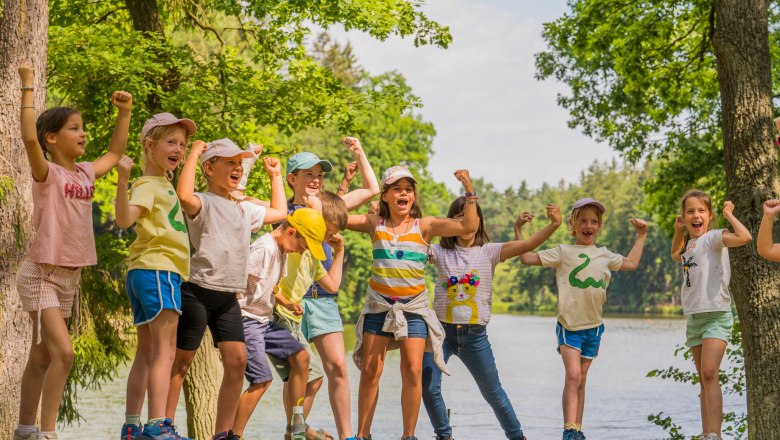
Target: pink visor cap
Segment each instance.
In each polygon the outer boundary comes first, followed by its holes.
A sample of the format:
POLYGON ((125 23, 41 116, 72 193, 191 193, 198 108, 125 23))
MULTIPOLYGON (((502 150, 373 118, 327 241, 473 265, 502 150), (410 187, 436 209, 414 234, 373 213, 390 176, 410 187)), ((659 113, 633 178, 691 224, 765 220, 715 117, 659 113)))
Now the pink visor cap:
POLYGON ((384 173, 382 179, 382 187, 385 187, 391 185, 399 180, 403 178, 407 178, 416 184, 417 182, 409 170, 404 166, 399 165, 388 168, 384 173))
POLYGON ((239 156, 242 158, 254 157, 254 152, 240 149, 234 142, 227 138, 223 138, 208 143, 206 149, 202 154, 200 158, 201 164, 215 157, 232 157, 239 156))
POLYGON ((604 205, 592 198, 584 198, 576 201, 572 207, 572 211, 585 206, 591 205, 597 208, 603 215, 606 211, 604 205))
POLYGON ((144 125, 141 131, 140 140, 142 144, 151 129, 158 127, 179 124, 184 126, 188 136, 194 134, 197 129, 196 125, 192 120, 184 118, 178 118, 174 115, 166 112, 167 113, 159 113, 154 115, 144 123, 144 125))

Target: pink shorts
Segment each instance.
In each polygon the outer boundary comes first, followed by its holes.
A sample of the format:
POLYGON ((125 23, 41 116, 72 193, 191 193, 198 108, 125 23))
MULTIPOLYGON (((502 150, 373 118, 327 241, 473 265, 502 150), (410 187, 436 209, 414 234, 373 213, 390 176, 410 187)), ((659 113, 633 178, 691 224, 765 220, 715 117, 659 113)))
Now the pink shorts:
POLYGON ((46 309, 60 307, 63 318, 70 318, 72 311, 72 307, 80 278, 81 268, 72 269, 54 265, 24 261, 17 275, 16 282, 19 295, 25 312, 35 312, 46 309))

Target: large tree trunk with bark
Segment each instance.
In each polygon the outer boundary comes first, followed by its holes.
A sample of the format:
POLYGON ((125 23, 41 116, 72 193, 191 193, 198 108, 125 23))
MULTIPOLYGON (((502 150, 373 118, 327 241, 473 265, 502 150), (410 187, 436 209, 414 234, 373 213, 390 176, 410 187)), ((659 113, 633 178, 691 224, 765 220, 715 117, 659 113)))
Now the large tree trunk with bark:
POLYGON ((16 272, 25 254, 33 234, 31 221, 32 203, 32 177, 21 138, 19 117, 21 97, 20 82, 17 71, 18 62, 24 59, 31 59, 36 68, 35 90, 35 104, 39 113, 44 109, 45 99, 48 14, 48 2, 41 0, 4 0, 0 20, 0 342, 0 429, 4 438, 10 434, 17 422, 21 375, 26 362, 31 336, 31 325, 27 314, 23 312, 16 289, 15 278, 16 272))
POLYGON ((215 427, 218 392, 222 379, 223 372, 218 350, 214 346, 210 331, 207 331, 185 379, 184 390, 187 414, 187 422, 188 436, 197 439, 210 439, 214 432, 215 427))
MULTIPOLYGON (((713 39, 718 70, 722 104, 722 126, 723 130, 727 189, 729 198, 735 203, 735 213, 755 235, 762 215, 762 204, 766 200, 780 195, 777 172, 778 163, 772 135, 772 110, 771 65, 768 34, 768 0, 716 0, 714 4, 716 21, 713 39)), ((776 438, 780 430, 780 293, 780 269, 777 263, 768 262, 757 255, 755 244, 730 250, 732 269, 732 291, 740 317, 748 394, 748 406, 749 438, 759 440, 776 438)), ((776 227, 774 237, 778 239, 780 230, 776 227)))

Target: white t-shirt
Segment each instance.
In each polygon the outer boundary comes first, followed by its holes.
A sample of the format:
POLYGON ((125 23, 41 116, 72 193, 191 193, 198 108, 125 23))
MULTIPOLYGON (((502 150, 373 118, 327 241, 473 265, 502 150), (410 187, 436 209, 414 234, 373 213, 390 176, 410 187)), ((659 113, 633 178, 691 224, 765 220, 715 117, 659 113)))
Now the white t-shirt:
POLYGON ((264 234, 251 244, 249 258, 249 273, 246 291, 241 294, 238 299, 242 312, 242 316, 248 317, 261 322, 269 322, 272 318, 274 306, 274 288, 286 274, 286 258, 287 254, 282 252, 271 234, 264 234))
POLYGON ((611 252, 605 247, 562 244, 553 248, 538 252, 543 267, 556 267, 556 277, 558 289, 558 320, 565 329, 575 331, 598 327, 602 322, 602 311, 606 298, 606 290, 611 280, 611 271, 620 269, 624 259, 622 255, 611 252))
POLYGON ((446 249, 437 244, 431 246, 431 257, 437 268, 439 277, 435 287, 434 309, 440 321, 452 324, 474 324, 487 325, 491 317, 492 299, 492 280, 495 267, 500 261, 500 254, 503 243, 489 243, 482 246, 476 246, 465 248, 456 245, 454 249, 446 249))
POLYGON ((730 277, 730 266, 727 247, 723 243, 723 229, 709 231, 697 238, 689 240, 686 245, 685 251, 681 256, 681 264, 683 271, 683 277, 681 291, 681 300, 685 316, 692 314, 717 311, 729 311, 731 307, 731 300, 728 288, 730 277))
POLYGON ((189 281, 205 288, 221 291, 238 293, 245 290, 247 282, 247 270, 251 232, 259 230, 262 226, 266 211, 264 207, 248 202, 237 202, 209 192, 194 194, 200 199, 202 206, 200 212, 193 218, 186 215, 193 252, 190 262, 190 277, 189 281))

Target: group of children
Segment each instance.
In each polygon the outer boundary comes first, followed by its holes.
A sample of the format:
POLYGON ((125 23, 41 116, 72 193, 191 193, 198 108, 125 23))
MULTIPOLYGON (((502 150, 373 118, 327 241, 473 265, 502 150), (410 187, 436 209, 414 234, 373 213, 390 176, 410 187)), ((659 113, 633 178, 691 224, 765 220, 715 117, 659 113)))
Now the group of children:
MULTIPOLYGON (((524 439, 522 427, 500 380, 486 329, 491 316, 492 280, 497 263, 519 256, 523 264, 555 268, 558 288, 557 345, 566 371, 563 395, 563 439, 585 439, 582 428, 587 372, 597 355, 604 330, 602 311, 612 271, 638 268, 647 234, 646 221, 630 219, 638 238, 626 257, 595 244, 606 208, 593 198, 577 200, 566 222, 574 242, 533 253, 565 221, 558 205, 548 205, 545 213, 551 222, 525 240, 521 229, 535 217, 526 211, 515 220, 515 241, 491 244, 468 170, 454 172, 466 193, 452 202, 446 218, 421 216, 415 177, 403 166, 389 167, 378 182, 357 138, 343 139, 354 158, 335 194, 323 190, 324 175, 332 171, 332 164, 307 151, 288 158, 284 176, 279 159, 262 157, 271 188, 270 202, 243 195, 247 176, 262 150, 258 145, 243 151, 230 140, 194 141, 188 155, 184 150, 197 129, 194 121, 159 112, 145 122, 139 138, 143 151, 143 175, 128 187, 133 161, 124 155, 129 128, 132 96, 118 91, 110 98, 119 111, 108 152, 91 163, 81 162, 86 140, 80 112, 63 106, 49 109, 36 118, 33 103, 33 66, 25 61, 18 67, 22 85, 21 131, 33 178, 35 238, 17 276, 17 289, 34 328, 29 358, 22 378, 19 422, 13 440, 54 439, 57 413, 74 352, 64 319, 69 318, 82 267, 97 264, 90 209, 95 179, 118 167, 115 219, 120 229, 135 225, 136 238, 129 250, 126 286, 139 344, 127 381, 126 416, 120 439, 183 439, 172 424, 182 384, 208 326, 225 370, 218 396, 213 440, 240 439, 256 406, 272 380, 271 363, 283 380, 288 439, 293 407, 302 406, 306 417, 325 376, 339 440, 369 439, 387 349, 400 348, 402 440, 414 440, 421 400, 429 416, 438 440, 452 439, 452 429, 441 392, 442 372, 453 353, 464 362, 509 439, 524 439), (357 324, 353 360, 360 369, 357 432, 353 432, 342 322, 335 299, 342 279, 344 244, 340 232, 347 229, 370 235, 373 261, 363 310, 357 324), (429 259, 436 265, 440 279, 435 285, 433 310, 429 307, 424 268, 429 259), (348 212, 380 195, 377 212, 350 216, 348 212), (207 192, 194 191, 198 167, 207 181, 207 192), (252 235, 264 225, 273 225, 273 230, 252 241, 252 235), (349 184, 359 172, 363 187, 349 192, 349 184), (176 189, 171 183, 173 171, 183 163, 176 189), (141 423, 141 408, 148 395, 148 417, 141 423), (294 195, 285 199, 285 181, 294 195)), ((727 201, 722 212, 735 231, 712 229, 715 214, 709 197, 698 190, 684 195, 672 245, 672 257, 683 265, 682 303, 687 320, 687 337, 701 381, 702 439, 720 439, 723 401, 717 374, 733 324, 728 286, 730 273, 727 248, 751 242, 750 232, 733 216, 733 205, 727 201)), ((780 262, 780 245, 772 243, 772 222, 780 210, 780 200, 766 201, 758 242, 759 255, 780 262)), ((306 438, 326 440, 334 437, 307 427, 306 438)))

